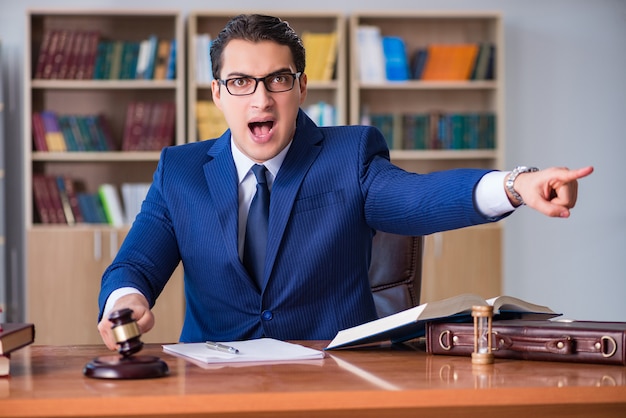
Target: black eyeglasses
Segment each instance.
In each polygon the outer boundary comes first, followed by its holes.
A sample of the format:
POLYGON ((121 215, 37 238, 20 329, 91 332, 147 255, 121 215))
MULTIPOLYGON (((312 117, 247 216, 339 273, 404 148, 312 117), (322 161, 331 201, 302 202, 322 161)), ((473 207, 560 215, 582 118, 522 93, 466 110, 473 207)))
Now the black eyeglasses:
POLYGON ((276 93, 289 91, 293 89, 296 80, 301 76, 301 72, 295 73, 283 73, 271 74, 264 77, 257 78, 249 76, 231 78, 224 80, 218 80, 221 84, 225 86, 228 93, 234 96, 244 96, 253 94, 256 90, 259 83, 262 81, 267 91, 276 93))

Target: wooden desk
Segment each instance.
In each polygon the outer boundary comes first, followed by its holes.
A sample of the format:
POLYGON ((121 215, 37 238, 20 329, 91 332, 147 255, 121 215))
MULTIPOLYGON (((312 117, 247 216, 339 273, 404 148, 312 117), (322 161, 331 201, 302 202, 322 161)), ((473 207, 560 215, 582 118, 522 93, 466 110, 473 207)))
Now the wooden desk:
MULTIPOLYGON (((103 346, 29 346, 12 354, 10 377, 0 378, 0 417, 58 417, 62 416, 133 417, 190 416, 215 417, 253 416, 270 417, 335 417, 508 417, 626 417, 626 367, 561 363, 502 360, 482 371, 473 370, 469 358, 427 355, 416 347, 397 349, 385 347, 327 352, 327 358, 295 364, 255 365, 206 369, 162 352, 160 345, 148 345, 141 353, 161 356, 170 366, 170 376, 158 379, 119 381, 90 379, 82 375, 83 366, 96 356, 110 354, 103 346)), ((307 342, 306 345, 322 349, 326 342, 307 342)))

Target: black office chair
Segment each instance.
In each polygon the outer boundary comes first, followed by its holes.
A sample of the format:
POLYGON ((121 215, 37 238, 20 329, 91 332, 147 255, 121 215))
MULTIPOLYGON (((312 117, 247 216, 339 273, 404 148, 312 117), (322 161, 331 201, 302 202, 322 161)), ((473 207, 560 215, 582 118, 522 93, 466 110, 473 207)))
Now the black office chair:
POLYGON ((418 305, 420 300, 424 238, 420 236, 404 236, 378 231, 373 240, 371 265, 369 271, 369 279, 375 303, 379 317, 383 317, 418 305))

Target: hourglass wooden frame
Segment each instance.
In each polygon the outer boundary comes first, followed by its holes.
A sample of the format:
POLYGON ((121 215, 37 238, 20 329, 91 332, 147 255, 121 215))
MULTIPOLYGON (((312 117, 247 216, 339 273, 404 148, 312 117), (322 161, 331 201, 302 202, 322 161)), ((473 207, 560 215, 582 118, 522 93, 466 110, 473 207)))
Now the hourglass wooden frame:
POLYGON ((473 364, 492 364, 494 361, 494 355, 492 352, 492 337, 493 306, 487 305, 486 306, 478 305, 472 307, 472 315, 474 322, 474 349, 471 356, 473 364), (486 338, 483 337, 486 332, 486 338))

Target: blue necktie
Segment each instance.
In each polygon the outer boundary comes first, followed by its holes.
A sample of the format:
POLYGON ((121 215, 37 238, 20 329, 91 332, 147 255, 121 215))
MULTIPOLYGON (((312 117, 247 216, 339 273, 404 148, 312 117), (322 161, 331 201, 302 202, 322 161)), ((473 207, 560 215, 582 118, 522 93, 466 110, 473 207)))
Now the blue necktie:
POLYGON ((254 278, 259 288, 262 289, 266 250, 268 234, 269 204, 270 194, 267 183, 265 174, 267 169, 262 165, 255 164, 252 169, 257 181, 256 193, 252 200, 248 214, 245 237, 243 262, 250 275, 254 278))

